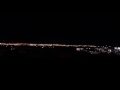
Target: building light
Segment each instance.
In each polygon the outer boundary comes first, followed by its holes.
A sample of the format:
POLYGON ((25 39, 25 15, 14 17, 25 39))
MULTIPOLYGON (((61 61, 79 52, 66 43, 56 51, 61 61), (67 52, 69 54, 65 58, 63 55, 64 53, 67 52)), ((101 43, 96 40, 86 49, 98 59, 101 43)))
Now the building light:
POLYGON ((76 51, 81 51, 81 48, 76 48, 76 51))

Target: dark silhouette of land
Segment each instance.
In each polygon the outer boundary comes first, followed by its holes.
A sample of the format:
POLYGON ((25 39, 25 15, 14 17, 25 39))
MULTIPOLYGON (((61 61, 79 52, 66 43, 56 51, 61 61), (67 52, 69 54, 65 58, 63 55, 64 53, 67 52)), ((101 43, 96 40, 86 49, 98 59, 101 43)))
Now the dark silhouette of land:
MULTIPOLYGON (((81 71, 81 70, 85 72, 88 70, 94 70, 98 71, 101 68, 105 68, 105 67, 109 68, 109 66, 115 67, 117 66, 112 64, 115 63, 115 57, 119 57, 119 56, 112 54, 110 55, 106 54, 102 54, 94 55, 84 52, 78 52, 74 49, 76 48, 60 48, 62 47, 54 48, 55 49, 51 48, 31 47, 15 47, 14 51, 13 49, 12 51, 10 47, 0 47, 0 61, 2 61, 5 63, 2 63, 3 68, 7 68, 3 71, 10 70, 15 70, 15 72, 20 70, 26 72, 37 72, 42 74, 42 72, 40 71, 47 72, 49 71, 49 75, 51 72, 51 70, 54 70, 54 74, 57 71, 61 70, 63 72, 71 72, 71 71, 80 73, 81 71), (111 59, 113 60, 111 62, 110 58, 111 59), (111 58, 112 56, 114 58, 111 58), (63 60, 66 59, 68 60, 63 60), (109 58, 106 58, 107 57, 109 58), (5 60, 2 60, 3 59, 5 60), (97 68, 99 69, 96 69, 97 68)), ((106 68, 105 70, 107 70, 106 68)))
MULTIPOLYGON (((61 47, 53 48, 45 47, 47 48, 35 47, 15 47, 15 50, 11 50, 11 48, 9 47, 6 48, 2 47, 2 50, 6 50, 4 52, 4 53, 1 54, 0 57, 3 58, 80 58, 85 57, 83 58, 90 57, 103 57, 118 56, 114 54, 106 54, 100 53, 102 54, 96 54, 96 55, 81 51, 79 52, 77 52, 75 48, 67 48, 61 47)), ((4 51, 2 51, 0 51, 2 52, 4 51)))

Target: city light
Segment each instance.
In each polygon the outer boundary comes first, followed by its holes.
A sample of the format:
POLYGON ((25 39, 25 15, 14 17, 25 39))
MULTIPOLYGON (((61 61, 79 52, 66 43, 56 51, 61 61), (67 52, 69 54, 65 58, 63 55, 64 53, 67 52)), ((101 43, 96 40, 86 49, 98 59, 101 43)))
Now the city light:
POLYGON ((101 53, 99 52, 105 53, 109 53, 116 52, 114 53, 119 52, 120 52, 120 47, 114 47, 107 45, 103 46, 89 45, 74 45, 60 44, 40 44, 26 43, 0 43, 0 46, 5 46, 6 48, 10 46, 17 46, 15 47, 19 46, 23 46, 38 47, 45 48, 46 47, 55 49, 53 48, 58 47, 64 47, 68 48, 71 47, 75 48, 75 50, 79 52, 79 51, 83 51, 88 52, 93 54, 94 53, 101 53))

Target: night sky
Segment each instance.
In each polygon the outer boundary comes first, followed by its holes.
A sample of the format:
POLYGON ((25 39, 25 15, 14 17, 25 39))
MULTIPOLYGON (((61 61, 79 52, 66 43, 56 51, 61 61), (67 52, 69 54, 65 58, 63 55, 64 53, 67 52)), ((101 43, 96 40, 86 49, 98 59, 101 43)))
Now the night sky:
POLYGON ((114 45, 119 44, 120 46, 120 37, 119 33, 120 27, 120 11, 0 11, 0 42, 21 42, 40 43, 54 43, 73 44, 96 44, 100 45, 109 44, 111 45, 116 44, 114 45))

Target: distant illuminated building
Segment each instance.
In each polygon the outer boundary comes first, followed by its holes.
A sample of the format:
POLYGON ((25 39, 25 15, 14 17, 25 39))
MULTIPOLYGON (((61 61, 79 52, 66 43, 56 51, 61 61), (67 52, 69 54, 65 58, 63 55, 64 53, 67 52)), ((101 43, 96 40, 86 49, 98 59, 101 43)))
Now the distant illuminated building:
POLYGON ((85 49, 82 48, 76 48, 76 51, 81 51, 85 49))
POLYGON ((114 47, 114 50, 116 50, 120 51, 120 47, 114 47))
POLYGON ((120 47, 114 47, 114 51, 116 54, 120 53, 120 47))

